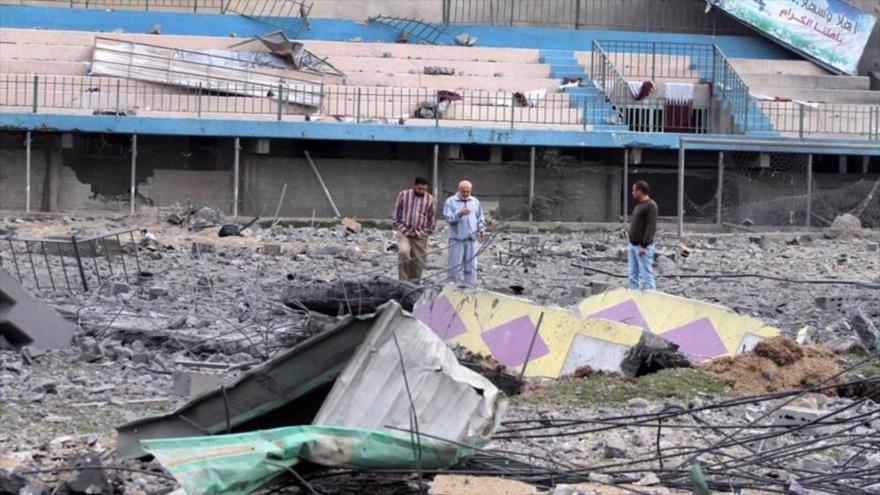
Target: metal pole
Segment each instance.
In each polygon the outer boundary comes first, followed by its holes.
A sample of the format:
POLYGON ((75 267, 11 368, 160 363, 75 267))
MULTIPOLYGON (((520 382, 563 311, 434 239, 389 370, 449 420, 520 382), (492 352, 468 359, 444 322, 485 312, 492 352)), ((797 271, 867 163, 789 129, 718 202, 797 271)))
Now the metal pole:
POLYGON ((812 186, 813 164, 813 155, 808 153, 807 158, 807 181, 806 204, 806 227, 811 227, 812 205, 812 186))
POLYGON ((716 197, 717 202, 716 207, 716 223, 721 226, 722 222, 723 183, 724 165, 724 151, 719 152, 718 163, 718 181, 716 197))
POLYGON ((678 220, 677 231, 679 239, 683 238, 684 226, 684 182, 685 160, 685 150, 684 143, 680 139, 679 144, 678 169, 678 195, 677 208, 678 220))
POLYGON ((25 146, 26 144, 26 186, 25 190, 26 194, 25 203, 25 209, 28 214, 31 210, 31 147, 32 135, 29 130, 26 134, 25 146))
POLYGON ((533 206, 535 194, 535 175, 536 153, 536 149, 533 145, 530 149, 530 159, 529 192, 529 203, 528 221, 531 222, 533 221, 533 206))
POLYGON ((130 173, 131 177, 130 192, 130 214, 133 216, 135 212, 136 177, 136 169, 137 147, 137 135, 133 133, 132 137, 131 160, 131 169, 130 173))
POLYGON ((233 217, 238 217, 239 194, 240 168, 239 166, 240 162, 240 138, 236 137, 234 140, 234 153, 233 174, 234 178, 233 191, 233 198, 232 213, 233 217))
POLYGON ((435 144, 433 148, 433 159, 432 172, 433 194, 435 201, 434 203, 436 208, 438 204, 439 186, 439 145, 435 144))
POLYGON ((310 155, 308 151, 304 150, 304 154, 311 168, 324 192, 327 199, 334 212, 336 218, 340 218, 341 216, 340 212, 337 207, 321 175, 310 155))
POLYGON ((629 195, 628 181, 629 149, 624 149, 623 171, 622 182, 622 215, 621 215, 623 223, 627 223, 628 211, 628 193, 629 195))

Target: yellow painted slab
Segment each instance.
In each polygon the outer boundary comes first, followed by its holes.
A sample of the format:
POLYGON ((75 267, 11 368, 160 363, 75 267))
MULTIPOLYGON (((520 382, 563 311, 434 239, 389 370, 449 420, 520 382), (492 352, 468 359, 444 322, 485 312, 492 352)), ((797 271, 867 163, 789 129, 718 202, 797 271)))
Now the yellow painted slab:
POLYGON ((543 319, 526 368, 526 376, 539 377, 559 377, 574 338, 578 334, 628 347, 635 345, 639 341, 642 331, 639 327, 598 319, 584 319, 563 308, 539 305, 528 300, 486 291, 464 291, 448 286, 430 304, 418 306, 414 311, 415 315, 430 326, 451 345, 458 344, 472 351, 494 356, 498 361, 517 371, 523 368, 521 364, 512 365, 507 363, 517 362, 526 355, 540 317, 543 311, 543 319))
POLYGON ((724 306, 653 291, 638 292, 625 289, 619 289, 590 297, 581 302, 577 308, 581 316, 589 318, 595 316, 642 326, 661 336, 665 334, 681 336, 681 329, 696 322, 702 322, 701 329, 705 329, 704 336, 712 332, 706 323, 710 323, 724 348, 716 354, 707 358, 738 354, 744 350, 741 346, 746 345, 746 351, 755 342, 761 339, 779 335, 779 330, 766 324, 758 319, 738 314, 724 306), (638 314, 633 317, 633 306, 637 309, 638 314))

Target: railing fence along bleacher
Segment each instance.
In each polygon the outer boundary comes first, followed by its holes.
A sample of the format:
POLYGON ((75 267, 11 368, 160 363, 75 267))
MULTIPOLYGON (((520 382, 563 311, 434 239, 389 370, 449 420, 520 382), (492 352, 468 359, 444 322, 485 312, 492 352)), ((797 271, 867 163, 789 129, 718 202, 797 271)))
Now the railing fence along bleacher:
POLYGON ((445 23, 502 25, 507 26, 534 26, 655 32, 680 32, 685 33, 738 35, 749 34, 748 29, 714 9, 706 12, 706 0, 443 0, 443 19, 445 23))

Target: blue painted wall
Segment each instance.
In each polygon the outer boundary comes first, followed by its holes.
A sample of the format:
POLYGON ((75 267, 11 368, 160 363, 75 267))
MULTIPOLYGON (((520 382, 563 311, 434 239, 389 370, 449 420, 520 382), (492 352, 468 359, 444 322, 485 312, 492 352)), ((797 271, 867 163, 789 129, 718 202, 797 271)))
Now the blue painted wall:
MULTIPOLYGON (((512 129, 464 128, 362 124, 323 123, 203 119, 60 115, 23 113, 19 114, 0 114, 0 131, 21 130, 56 132, 81 132, 194 136, 255 137, 299 139, 453 144, 466 143, 518 146, 585 147, 618 148, 631 147, 667 149, 678 149, 680 135, 603 131, 592 132, 512 129)), ((807 143, 799 147, 799 151, 806 152, 880 156, 880 144, 862 141, 855 144, 838 141, 834 150, 811 148, 807 143)), ((773 151, 769 146, 737 145, 692 144, 687 149, 773 151)), ((724 139, 736 139, 736 136, 715 136, 724 139)))
MULTIPOLYGON (((164 12, 111 11, 96 9, 74 9, 2 5, 0 9, 0 27, 54 29, 109 32, 119 29, 125 32, 146 33, 156 24, 162 25, 162 34, 229 36, 233 33, 239 37, 248 37, 274 30, 265 24, 236 15, 203 14, 164 12)), ((449 40, 464 32, 478 38, 478 46, 576 50, 588 50, 593 39, 612 39, 688 43, 713 43, 718 45, 728 57, 775 59, 794 59, 799 57, 769 41, 756 37, 634 32, 522 27, 503 27, 476 25, 453 25, 448 28, 449 40)), ((395 42, 399 32, 389 27, 375 24, 363 25, 348 20, 330 19, 311 19, 311 31, 302 31, 301 39, 344 41, 357 37, 366 42, 395 42)))

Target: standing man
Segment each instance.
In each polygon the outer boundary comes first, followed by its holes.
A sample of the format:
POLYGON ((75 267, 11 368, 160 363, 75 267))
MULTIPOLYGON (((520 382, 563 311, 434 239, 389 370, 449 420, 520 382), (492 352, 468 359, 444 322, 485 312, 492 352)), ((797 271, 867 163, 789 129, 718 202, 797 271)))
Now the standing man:
POLYGON ((643 282, 645 290, 656 290, 653 272, 654 244, 658 215, 658 207, 656 203, 650 196, 650 186, 645 180, 639 180, 632 185, 632 196, 637 202, 632 214, 629 232, 628 261, 629 290, 640 290, 643 282))
POLYGON ((466 180, 462 180, 458 186, 458 193, 448 198, 444 203, 443 214, 448 224, 449 235, 448 262, 448 282, 457 285, 462 285, 461 276, 463 271, 463 285, 468 288, 476 288, 477 253, 479 249, 479 239, 485 234, 485 223, 480 203, 476 197, 471 196, 472 184, 466 180))
POLYGON ((423 177, 416 177, 412 188, 400 192, 396 201, 393 224, 393 228, 398 235, 398 265, 399 277, 400 281, 420 281, 425 264, 428 245, 428 237, 434 232, 436 224, 433 196, 427 192, 428 186, 428 180, 423 177))

